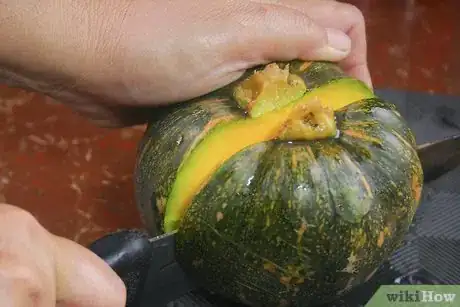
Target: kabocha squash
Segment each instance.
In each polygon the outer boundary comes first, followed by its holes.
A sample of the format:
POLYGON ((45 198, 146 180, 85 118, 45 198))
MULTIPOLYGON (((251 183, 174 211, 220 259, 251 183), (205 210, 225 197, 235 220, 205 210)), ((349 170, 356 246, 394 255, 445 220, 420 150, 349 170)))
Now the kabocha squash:
POLYGON ((254 306, 312 306, 332 300, 369 278, 381 262, 399 246, 419 204, 423 180, 421 165, 416 152, 414 136, 393 105, 380 99, 360 81, 348 77, 332 63, 292 61, 288 63, 273 63, 250 70, 240 80, 200 98, 168 108, 149 124, 140 147, 136 171, 136 192, 139 209, 151 234, 177 231, 177 254, 183 267, 198 278, 207 289, 230 299, 254 306))

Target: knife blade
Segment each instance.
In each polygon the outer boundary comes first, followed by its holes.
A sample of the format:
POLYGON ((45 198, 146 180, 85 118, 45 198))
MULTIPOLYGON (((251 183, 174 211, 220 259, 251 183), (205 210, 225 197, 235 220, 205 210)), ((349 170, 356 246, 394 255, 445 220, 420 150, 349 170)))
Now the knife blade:
MULTIPOLYGON (((124 230, 104 236, 92 243, 89 248, 111 266, 124 282, 127 288, 127 307, 151 307, 155 306, 164 307, 170 302, 186 295, 200 286, 184 272, 175 257, 175 233, 164 234, 150 239, 145 232, 137 230, 124 230)), ((460 134, 443 139, 418 145, 417 150, 424 172, 424 182, 426 183, 434 180, 454 169, 460 165, 460 134)), ((192 295, 188 297, 188 306, 193 305, 193 300, 199 298, 192 295)), ((196 302, 195 306, 206 306, 205 304, 196 302)))
POLYGON ((447 138, 432 142, 428 142, 420 145, 417 148, 417 152, 421 162, 424 175, 424 181, 429 182, 435 180, 443 175, 456 168, 460 163, 460 133, 447 138))

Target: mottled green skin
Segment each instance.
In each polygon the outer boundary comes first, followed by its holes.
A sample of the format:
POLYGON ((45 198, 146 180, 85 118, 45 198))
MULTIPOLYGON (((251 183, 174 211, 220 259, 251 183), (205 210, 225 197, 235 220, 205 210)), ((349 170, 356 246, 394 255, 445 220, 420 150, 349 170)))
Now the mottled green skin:
POLYGON ((164 209, 163 207, 171 190, 179 168, 185 156, 196 143, 204 136, 203 132, 206 126, 212 122, 229 116, 242 117, 241 111, 228 99, 213 99, 209 98, 193 103, 178 105, 157 116, 157 120, 153 122, 148 126, 139 149, 135 172, 135 185, 136 201, 141 217, 149 232, 153 235, 162 233, 162 225, 164 209))
MULTIPOLYGON (((331 300, 361 283, 400 245, 418 204, 412 182, 422 183, 422 171, 415 149, 415 140, 407 125, 392 105, 375 98, 356 102, 336 112, 339 137, 332 139, 304 142, 270 141, 249 147, 226 161, 194 199, 183 220, 177 235, 177 254, 182 266, 191 274, 202 281, 206 288, 234 300, 253 306, 311 306, 331 300)), ((146 133, 137 168, 137 199, 148 227, 153 234, 161 232, 155 200, 167 197, 184 155, 209 120, 219 115, 208 107, 212 104, 195 102, 178 106, 176 110, 152 124, 146 133)), ((301 74, 310 89, 346 77, 331 64, 315 63, 301 74)), ((237 105, 229 96, 235 84, 205 96, 224 99, 216 109, 237 105)), ((232 108, 231 113, 241 117, 244 111, 232 108)))

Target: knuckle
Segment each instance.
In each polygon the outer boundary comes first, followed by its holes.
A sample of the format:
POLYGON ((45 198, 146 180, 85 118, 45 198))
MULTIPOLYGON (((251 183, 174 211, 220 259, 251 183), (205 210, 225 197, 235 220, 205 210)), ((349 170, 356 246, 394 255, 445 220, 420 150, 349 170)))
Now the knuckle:
POLYGON ((41 234, 44 233, 44 228, 40 224, 33 214, 21 208, 15 206, 9 205, 0 205, 0 225, 1 231, 7 233, 13 229, 16 231, 16 235, 20 237, 25 240, 34 240, 34 237, 38 239, 41 234))
POLYGON ((291 30, 297 29, 301 31, 306 31, 304 30, 311 31, 316 31, 318 28, 317 24, 310 18, 306 15, 296 10, 291 10, 289 13, 291 22, 294 29, 291 30))
POLYGON ((39 225, 37 219, 29 212, 21 208, 12 205, 2 204, 0 207, 0 220, 4 220, 9 222, 9 224, 13 224, 19 226, 19 225, 24 226, 30 226, 35 227, 39 225))
POLYGON ((40 281, 39 274, 29 266, 17 263, 11 255, 10 256, 3 254, 0 260, 0 285, 11 292, 17 292, 19 291, 33 301, 38 303, 43 296, 44 290, 43 283, 40 281))
POLYGON ((347 12, 345 13, 351 17, 349 17, 355 24, 359 25, 363 25, 365 23, 365 19, 363 14, 361 10, 356 6, 352 4, 348 3, 342 3, 344 11, 347 12))
POLYGON ((252 6, 241 13, 242 19, 246 20, 251 26, 260 28, 261 30, 265 29, 273 32, 274 33, 281 33, 304 36, 311 34, 318 35, 318 26, 314 21, 305 14, 297 10, 294 10, 281 5, 264 3, 260 3, 252 6))
POLYGON ((34 259, 40 258, 40 251, 33 248, 32 242, 41 241, 41 236, 44 232, 44 230, 33 215, 27 211, 18 207, 6 204, 0 204, 0 288, 4 288, 9 292, 19 295, 36 306, 40 305, 44 300, 46 289, 42 279, 43 273, 38 267, 34 259), (31 256, 30 249, 39 252, 39 256, 31 256))
POLYGON ((243 24, 259 29, 269 27, 273 29, 281 29, 285 30, 287 24, 292 24, 293 19, 298 22, 298 17, 291 14, 287 15, 287 11, 292 11, 283 6, 270 3, 265 3, 249 2, 244 5, 240 5, 237 16, 239 20, 243 22, 243 24))
POLYGON ((251 26, 256 25, 259 23, 264 23, 265 21, 271 13, 270 8, 266 6, 262 5, 256 5, 252 3, 249 3, 245 5, 239 5, 237 9, 234 11, 233 15, 239 25, 246 27, 247 26, 251 26))
POLYGON ((309 35, 314 42, 326 43, 327 41, 327 35, 324 27, 321 27, 316 24, 312 19, 308 18, 302 18, 304 19, 298 21, 302 23, 300 26, 307 30, 305 35, 309 35))

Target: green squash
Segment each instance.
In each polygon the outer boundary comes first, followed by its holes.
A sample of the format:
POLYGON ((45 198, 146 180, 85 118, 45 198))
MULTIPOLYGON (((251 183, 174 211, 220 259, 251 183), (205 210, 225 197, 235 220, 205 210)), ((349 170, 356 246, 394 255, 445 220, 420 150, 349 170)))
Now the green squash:
POLYGON ((419 204, 423 181, 421 165, 417 155, 414 136, 393 105, 380 99, 363 83, 347 76, 335 65, 330 63, 293 61, 288 63, 273 63, 250 70, 236 82, 202 97, 167 108, 150 123, 140 146, 136 170, 136 198, 144 222, 152 235, 177 231, 177 254, 182 266, 208 289, 230 299, 252 306, 311 306, 333 300, 370 277, 382 261, 398 248, 419 204))

